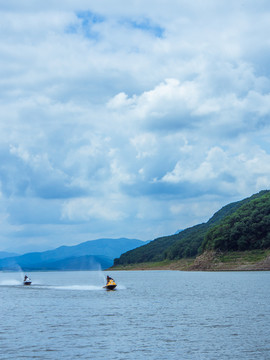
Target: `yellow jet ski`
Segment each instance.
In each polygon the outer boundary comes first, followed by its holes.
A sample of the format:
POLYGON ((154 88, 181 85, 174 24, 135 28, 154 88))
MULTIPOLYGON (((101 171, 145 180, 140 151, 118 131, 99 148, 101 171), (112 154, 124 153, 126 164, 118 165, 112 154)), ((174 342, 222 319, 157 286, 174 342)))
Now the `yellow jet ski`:
POLYGON ((111 278, 107 276, 107 284, 103 287, 107 290, 114 290, 116 287, 117 286, 114 280, 114 279, 111 278))

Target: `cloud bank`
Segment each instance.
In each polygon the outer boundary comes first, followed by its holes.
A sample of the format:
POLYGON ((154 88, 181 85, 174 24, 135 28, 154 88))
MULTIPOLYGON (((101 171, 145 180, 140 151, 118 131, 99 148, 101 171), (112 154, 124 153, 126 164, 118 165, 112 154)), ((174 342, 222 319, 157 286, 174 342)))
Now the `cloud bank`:
POLYGON ((0 59, 0 201, 0 249, 23 251, 51 248, 63 244, 72 244, 101 237, 127 237, 149 239, 168 234, 206 220, 223 205, 243 198, 270 186, 270 148, 269 144, 270 78, 269 70, 270 48, 267 35, 270 31, 270 7, 267 1, 198 1, 194 4, 186 1, 135 1, 128 8, 122 0, 113 3, 109 1, 29 1, 25 3, 15 0, 0 5, 1 26, 0 59))

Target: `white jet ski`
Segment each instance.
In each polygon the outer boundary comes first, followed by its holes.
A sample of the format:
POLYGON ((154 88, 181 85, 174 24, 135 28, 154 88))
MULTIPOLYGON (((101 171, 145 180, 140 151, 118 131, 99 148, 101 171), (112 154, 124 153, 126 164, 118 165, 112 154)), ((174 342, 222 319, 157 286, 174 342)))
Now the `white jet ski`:
POLYGON ((27 286, 31 285, 32 281, 31 280, 28 276, 25 275, 23 284, 25 285, 29 285, 27 286))

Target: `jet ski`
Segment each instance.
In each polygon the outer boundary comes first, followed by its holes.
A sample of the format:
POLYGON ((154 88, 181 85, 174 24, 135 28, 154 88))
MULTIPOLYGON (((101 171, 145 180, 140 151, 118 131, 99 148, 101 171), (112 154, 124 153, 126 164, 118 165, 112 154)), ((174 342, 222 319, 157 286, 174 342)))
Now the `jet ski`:
POLYGON ((24 281, 23 284, 25 285, 29 285, 27 286, 31 285, 32 282, 31 279, 26 276, 24 277, 24 281))
POLYGON ((103 288, 105 288, 107 290, 114 290, 116 287, 117 286, 115 282, 112 278, 110 278, 107 283, 103 288))

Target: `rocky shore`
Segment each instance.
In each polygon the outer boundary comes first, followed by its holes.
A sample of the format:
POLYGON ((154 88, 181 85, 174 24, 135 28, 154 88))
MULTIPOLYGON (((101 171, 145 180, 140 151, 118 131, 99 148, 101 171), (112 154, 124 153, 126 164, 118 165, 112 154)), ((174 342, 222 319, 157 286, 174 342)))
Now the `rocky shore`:
POLYGON ((209 251, 197 257, 194 261, 188 270, 211 271, 270 271, 270 255, 268 255, 264 258, 258 261, 251 260, 242 254, 240 253, 234 253, 239 256, 230 256, 226 260, 226 254, 219 252, 209 251))
POLYGON ((167 261, 152 263, 147 263, 133 264, 122 266, 112 267, 111 270, 167 270, 190 271, 270 271, 270 250, 262 251, 256 251, 234 252, 229 253, 225 253, 213 251, 207 251, 194 259, 183 259, 175 261, 167 261))

